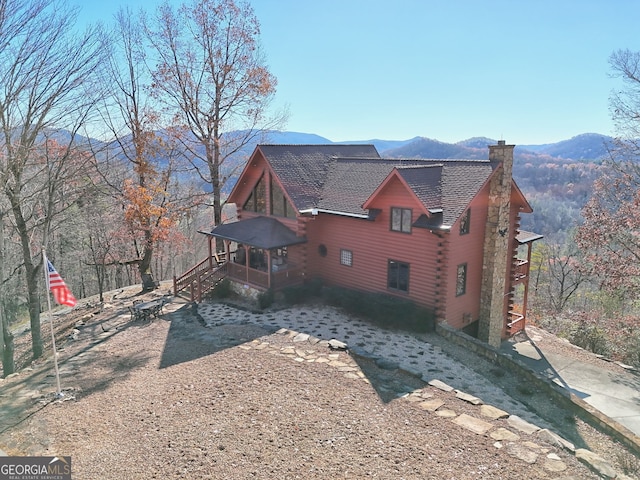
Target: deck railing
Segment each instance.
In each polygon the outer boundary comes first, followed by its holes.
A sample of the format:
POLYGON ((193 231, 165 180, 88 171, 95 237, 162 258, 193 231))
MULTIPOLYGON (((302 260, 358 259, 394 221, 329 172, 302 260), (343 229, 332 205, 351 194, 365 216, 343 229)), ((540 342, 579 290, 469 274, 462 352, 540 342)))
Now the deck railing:
POLYGON ((528 276, 529 272, 529 263, 527 260, 517 259, 516 262, 514 272, 514 282, 518 282, 524 279, 528 276))
POLYGON ((245 265, 227 262, 227 278, 238 282, 242 282, 261 289, 278 289, 302 283, 304 278, 302 269, 291 263, 287 264, 286 268, 271 273, 271 281, 269 284, 269 275, 267 271, 263 269, 247 268, 245 265))
POLYGON ((507 325, 508 332, 512 335, 522 330, 524 330, 525 326, 525 317, 521 313, 514 311, 509 311, 509 317, 507 325))
POLYGON ((217 283, 226 276, 226 264, 218 265, 214 263, 208 258, 207 258, 189 270, 179 277, 174 277, 174 296, 184 290, 189 290, 189 297, 191 301, 201 301, 203 295, 214 288, 217 283))
POLYGON ((285 287, 302 283, 304 279, 303 270, 290 262, 281 270, 272 272, 270 281, 268 272, 263 269, 248 268, 244 265, 228 262, 218 265, 207 258, 189 270, 179 277, 174 277, 174 294, 188 290, 191 301, 201 301, 204 294, 213 289, 220 280, 225 277, 237 282, 244 283, 263 290, 271 289, 280 289, 285 287))

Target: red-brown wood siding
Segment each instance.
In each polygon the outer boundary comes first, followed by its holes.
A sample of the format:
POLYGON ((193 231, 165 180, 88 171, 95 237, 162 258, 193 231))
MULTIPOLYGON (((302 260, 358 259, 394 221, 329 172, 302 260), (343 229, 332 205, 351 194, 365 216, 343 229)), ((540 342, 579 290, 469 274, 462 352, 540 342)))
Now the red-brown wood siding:
POLYGON ((434 308, 435 302, 438 238, 428 230, 413 228, 410 234, 390 231, 390 207, 411 208, 413 222, 425 210, 405 188, 396 180, 381 192, 370 207, 383 210, 374 221, 337 215, 320 214, 307 222, 308 253, 307 260, 309 274, 320 276, 329 284, 367 291, 379 292, 411 300, 422 306, 434 308), (403 292, 387 288, 387 270, 389 259, 409 264, 409 291, 403 292), (353 266, 340 265, 340 249, 350 250, 353 256, 353 266), (319 249, 322 244, 328 253, 322 258, 319 249))
POLYGON ((449 255, 448 259, 445 322, 455 328, 460 329, 479 318, 483 260, 484 237, 487 218, 488 190, 488 184, 475 198, 469 206, 470 210, 470 218, 469 233, 460 236, 460 219, 452 226, 448 251, 449 255), (462 264, 467 264, 466 290, 464 294, 456 295, 457 277, 457 267, 462 264))
MULTIPOLYGON (((398 179, 392 179, 370 202, 369 207, 382 210, 374 221, 346 216, 320 213, 316 216, 306 216, 295 219, 277 218, 285 225, 308 239, 308 243, 288 248, 289 261, 305 268, 306 278, 321 277, 326 284, 373 292, 379 292, 411 300, 422 306, 435 309, 437 318, 459 329, 479 319, 485 225, 487 220, 488 185, 483 188, 469 206, 471 210, 469 234, 459 235, 459 220, 452 227, 450 232, 432 232, 425 229, 413 228, 410 234, 390 230, 391 207, 412 208, 412 222, 425 212, 424 207, 405 187, 398 179), (389 259, 410 264, 408 293, 387 288, 387 270, 389 259), (462 264, 468 265, 465 294, 456 295, 457 267, 462 264), (340 265, 340 249, 352 251, 353 266, 340 265), (326 257, 320 254, 321 244, 326 250, 326 257)), ((249 218, 257 213, 241 211, 258 179, 266 173, 265 180, 269 179, 268 165, 259 152, 250 160, 228 201, 237 203, 242 218, 249 218)), ((516 191, 511 198, 511 230, 508 235, 513 239, 519 223, 519 213, 526 205, 516 191)), ((512 301, 509 296, 513 262, 507 263, 504 313, 506 319, 512 301)))

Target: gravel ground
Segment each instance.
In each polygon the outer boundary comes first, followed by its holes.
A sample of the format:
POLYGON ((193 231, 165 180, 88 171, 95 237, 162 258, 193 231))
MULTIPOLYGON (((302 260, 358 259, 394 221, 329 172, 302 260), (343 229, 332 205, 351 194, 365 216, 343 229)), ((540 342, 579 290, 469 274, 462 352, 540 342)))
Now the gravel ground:
MULTIPOLYGON (((153 322, 132 322, 123 309, 133 300, 133 290, 119 292, 105 307, 84 307, 56 319, 62 385, 65 396, 54 402, 55 384, 51 362, 40 360, 17 375, 0 382, 0 447, 13 455, 71 455, 74 479, 231 478, 262 478, 313 479, 342 478, 525 479, 598 478, 567 451, 522 434, 520 441, 497 440, 489 434, 477 434, 454 422, 445 412, 481 418, 478 406, 456 398, 454 392, 444 392, 403 371, 381 369, 372 361, 328 348, 325 342, 295 342, 294 333, 249 324, 205 326, 187 303, 178 299, 168 306, 164 315, 153 322), (444 405, 436 411, 426 407, 434 402, 444 405)), ((575 419, 571 428, 588 447, 618 467, 619 445, 575 419)), ((460 355, 462 363, 482 363, 443 341, 443 349, 460 355)), ((513 430, 506 419, 487 420, 495 430, 513 430)), ((29 342, 23 335, 15 342, 22 350, 29 342)))

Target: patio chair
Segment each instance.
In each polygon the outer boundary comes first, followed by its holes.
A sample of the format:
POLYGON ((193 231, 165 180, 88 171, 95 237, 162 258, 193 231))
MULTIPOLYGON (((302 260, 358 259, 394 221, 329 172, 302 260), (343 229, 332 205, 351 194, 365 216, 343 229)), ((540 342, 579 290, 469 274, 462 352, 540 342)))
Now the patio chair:
POLYGON ((135 306, 129 306, 128 308, 131 316, 131 320, 142 320, 146 319, 146 315, 144 311, 135 308, 135 306))

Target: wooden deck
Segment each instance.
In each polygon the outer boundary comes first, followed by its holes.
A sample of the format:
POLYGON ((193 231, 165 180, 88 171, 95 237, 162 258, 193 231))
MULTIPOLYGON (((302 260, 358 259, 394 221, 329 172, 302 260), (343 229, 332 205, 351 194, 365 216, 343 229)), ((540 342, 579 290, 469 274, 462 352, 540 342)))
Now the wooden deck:
POLYGON ((174 296, 183 291, 188 290, 190 300, 200 302, 205 294, 214 288, 226 275, 226 264, 219 265, 208 257, 179 277, 174 277, 173 281, 174 285, 174 296))
POLYGON ((290 286, 304 283, 304 273, 301 268, 291 264, 270 274, 266 270, 253 268, 231 262, 225 262, 219 265, 216 261, 207 258, 179 277, 174 277, 174 295, 187 290, 190 301, 202 302, 203 295, 210 291, 224 278, 262 290, 272 289, 277 290, 290 286))

